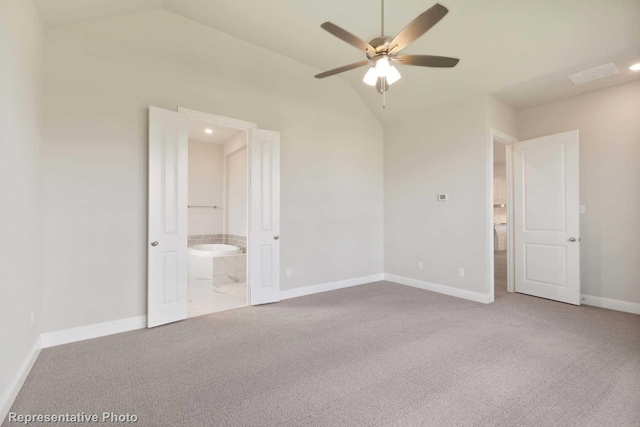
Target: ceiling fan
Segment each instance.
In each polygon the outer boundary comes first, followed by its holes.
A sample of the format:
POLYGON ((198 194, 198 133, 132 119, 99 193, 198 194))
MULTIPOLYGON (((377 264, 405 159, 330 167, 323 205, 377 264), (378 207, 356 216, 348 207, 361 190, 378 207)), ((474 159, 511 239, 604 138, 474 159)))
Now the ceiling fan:
POLYGON ((381 0, 381 36, 374 39, 367 43, 356 36, 330 22, 323 23, 321 27, 330 33, 349 44, 363 51, 366 55, 367 59, 318 74, 314 77, 320 79, 357 68, 371 65, 364 77, 363 82, 371 86, 375 86, 378 92, 383 95, 388 90, 389 86, 401 78, 400 74, 394 65, 409 65, 427 67, 454 67, 460 59, 440 56, 400 54, 400 52, 438 23, 448 12, 447 8, 439 4, 434 5, 416 18, 397 35, 393 38, 384 35, 384 0, 381 0))

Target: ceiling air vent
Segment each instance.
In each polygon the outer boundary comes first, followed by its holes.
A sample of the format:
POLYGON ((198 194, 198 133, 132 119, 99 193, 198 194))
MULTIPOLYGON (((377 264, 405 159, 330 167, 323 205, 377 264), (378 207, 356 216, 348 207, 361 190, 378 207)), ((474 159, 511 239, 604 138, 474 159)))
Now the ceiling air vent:
POLYGON ((617 68, 614 63, 610 63, 591 68, 568 76, 568 77, 574 85, 584 84, 585 83, 602 78, 617 74, 619 73, 617 68))

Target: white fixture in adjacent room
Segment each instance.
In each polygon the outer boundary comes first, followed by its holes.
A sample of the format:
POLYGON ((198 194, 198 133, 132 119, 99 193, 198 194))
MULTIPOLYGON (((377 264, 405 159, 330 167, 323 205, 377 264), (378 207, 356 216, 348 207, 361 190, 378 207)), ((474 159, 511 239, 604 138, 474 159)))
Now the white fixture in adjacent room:
POLYGON ((494 251, 505 251, 507 248, 507 224, 496 224, 494 227, 494 251))

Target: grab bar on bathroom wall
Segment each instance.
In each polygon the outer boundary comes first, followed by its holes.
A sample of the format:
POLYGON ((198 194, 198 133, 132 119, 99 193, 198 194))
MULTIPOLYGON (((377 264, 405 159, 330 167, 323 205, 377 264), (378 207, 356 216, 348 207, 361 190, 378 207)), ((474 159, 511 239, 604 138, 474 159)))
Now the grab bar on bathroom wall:
POLYGON ((218 206, 214 205, 215 206, 202 206, 188 205, 188 208, 209 208, 218 209, 218 206))

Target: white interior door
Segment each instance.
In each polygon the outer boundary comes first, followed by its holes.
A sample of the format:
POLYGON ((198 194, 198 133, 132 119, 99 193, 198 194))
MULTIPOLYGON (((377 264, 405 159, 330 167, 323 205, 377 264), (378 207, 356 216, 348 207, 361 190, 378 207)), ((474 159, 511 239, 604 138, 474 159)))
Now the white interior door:
POLYGON ((149 112, 148 215, 148 328, 187 318, 187 251, 188 139, 188 120, 185 116, 175 112, 150 107, 149 112))
POLYGON ((514 143, 514 175, 515 291, 522 293, 578 305, 580 304, 579 171, 579 149, 578 130, 520 142, 514 143))
POLYGON ((279 301, 280 257, 280 178, 279 174, 280 144, 280 136, 278 132, 255 129, 250 130, 250 210, 249 251, 250 267, 249 272, 250 294, 250 304, 255 305, 279 301))

